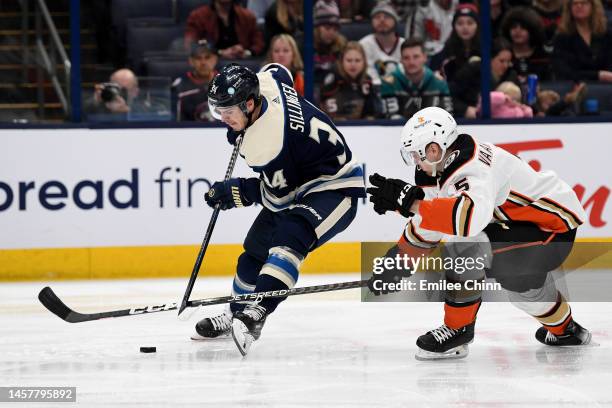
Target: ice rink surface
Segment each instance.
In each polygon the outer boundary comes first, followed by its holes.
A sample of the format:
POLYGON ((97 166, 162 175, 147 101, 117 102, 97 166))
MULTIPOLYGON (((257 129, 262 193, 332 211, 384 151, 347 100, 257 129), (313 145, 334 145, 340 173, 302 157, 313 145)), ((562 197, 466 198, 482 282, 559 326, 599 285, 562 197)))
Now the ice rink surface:
MULTIPOLYGON (((77 386, 77 405, 85 407, 205 407, 375 407, 612 407, 612 396, 609 387, 612 382, 612 303, 572 303, 575 319, 591 331, 598 346, 560 349, 543 346, 533 338, 538 325, 533 319, 507 303, 486 303, 480 308, 475 341, 466 360, 420 362, 414 359, 416 337, 442 323, 442 303, 361 303, 358 290, 291 297, 267 320, 261 338, 243 359, 231 340, 196 342, 189 340, 194 324, 203 313, 221 310, 218 306, 199 313, 186 322, 178 320, 175 311, 73 324, 66 323, 44 309, 37 299, 38 292, 46 283, 3 283, 0 287, 0 386, 77 386), (157 346, 157 354, 144 354, 139 352, 139 346, 157 346)), ((186 285, 186 278, 175 280, 91 281, 51 282, 50 286, 67 305, 78 311, 91 312, 178 301, 186 285)), ((230 279, 200 277, 192 298, 226 295, 231 283, 230 279)), ((335 276, 312 275, 300 277, 299 286, 359 279, 358 274, 335 276)), ((0 404, 4 406, 68 407, 75 403, 0 404)))

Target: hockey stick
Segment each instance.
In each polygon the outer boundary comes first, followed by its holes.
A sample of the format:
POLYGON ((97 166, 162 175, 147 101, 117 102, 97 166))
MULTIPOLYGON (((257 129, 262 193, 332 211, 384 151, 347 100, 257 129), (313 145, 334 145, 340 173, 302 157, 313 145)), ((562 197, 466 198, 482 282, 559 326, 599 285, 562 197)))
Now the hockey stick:
MULTIPOLYGON (((145 314, 168 311, 177 309, 177 303, 169 303, 158 305, 151 305, 119 310, 89 314, 76 312, 68 307, 53 291, 50 287, 45 287, 40 292, 38 297, 41 303, 51 312, 59 317, 63 320, 70 323, 76 323, 116 317, 140 315, 145 314)), ((343 290, 363 287, 367 286, 368 280, 362 280, 303 287, 281 290, 212 298, 189 301, 186 307, 192 307, 207 306, 245 301, 260 301, 265 298, 274 298, 306 294, 343 290)))
MULTIPOLYGON (((187 308, 190 296, 194 286, 197 277, 214 228, 220 211, 220 203, 216 204, 202 243, 197 257, 180 306, 178 314, 180 316, 183 311, 187 308)), ((228 181, 232 174, 237 158, 242 140, 242 136, 237 138, 225 176, 223 181, 228 181)))

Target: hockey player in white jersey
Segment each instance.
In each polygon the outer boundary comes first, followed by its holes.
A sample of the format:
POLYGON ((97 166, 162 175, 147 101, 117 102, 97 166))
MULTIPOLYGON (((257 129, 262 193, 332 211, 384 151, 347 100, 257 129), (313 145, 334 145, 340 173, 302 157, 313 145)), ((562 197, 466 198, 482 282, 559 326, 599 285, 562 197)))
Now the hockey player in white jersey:
MULTIPOLYGON (((388 179, 377 174, 370 177, 371 187, 367 189, 376 212, 396 211, 409 219, 395 250, 415 257, 431 251, 444 239, 447 246, 462 245, 492 260, 479 273, 495 278, 508 293, 513 304, 534 317, 542 324, 534 336, 541 343, 552 346, 572 346, 588 344, 591 338, 590 333, 573 320, 569 305, 551 281, 550 272, 559 267, 569 254, 578 228, 585 218, 585 212, 573 190, 552 171, 537 172, 519 158, 489 143, 479 141, 469 134, 458 134, 456 122, 448 112, 438 107, 429 107, 418 112, 408 120, 401 132, 401 153, 407 164, 415 166, 415 186, 398 179, 388 179)), ((461 358, 468 354, 467 344, 473 341, 476 316, 481 304, 480 290, 460 290, 445 293, 444 324, 417 339, 417 359, 461 358)), ((450 276, 446 280, 461 280, 461 276, 450 276)))
MULTIPOLYGON (((263 208, 253 223, 244 242, 244 251, 238 259, 232 290, 232 294, 241 294, 280 290, 292 288, 298 280, 300 265, 308 254, 348 227, 356 215, 358 197, 366 197, 362 166, 355 162, 343 136, 326 115, 300 96, 293 87, 293 80, 288 70, 280 64, 269 64, 256 74, 244 66, 232 64, 223 69, 212 81, 209 90, 209 106, 213 115, 228 125, 228 140, 233 144, 242 137, 239 153, 259 176, 250 178, 233 178, 225 182, 215 182, 206 196, 206 202, 213 207, 218 204, 224 210, 259 203, 263 208)), ((283 299, 268 298, 244 306, 233 303, 231 309, 220 315, 204 319, 197 323, 195 339, 207 339, 231 334, 241 353, 245 356, 252 342, 258 339, 267 316, 272 313, 283 299)))

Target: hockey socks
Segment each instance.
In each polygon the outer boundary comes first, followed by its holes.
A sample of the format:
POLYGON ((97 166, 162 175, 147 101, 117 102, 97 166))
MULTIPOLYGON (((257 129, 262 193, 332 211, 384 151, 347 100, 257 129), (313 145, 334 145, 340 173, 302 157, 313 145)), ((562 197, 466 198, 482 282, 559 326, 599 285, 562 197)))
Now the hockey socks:
POLYGON ((546 330, 555 335, 563 335, 567 327, 572 320, 571 308, 560 293, 557 291, 557 300, 547 312, 537 315, 533 315, 543 326, 546 330))

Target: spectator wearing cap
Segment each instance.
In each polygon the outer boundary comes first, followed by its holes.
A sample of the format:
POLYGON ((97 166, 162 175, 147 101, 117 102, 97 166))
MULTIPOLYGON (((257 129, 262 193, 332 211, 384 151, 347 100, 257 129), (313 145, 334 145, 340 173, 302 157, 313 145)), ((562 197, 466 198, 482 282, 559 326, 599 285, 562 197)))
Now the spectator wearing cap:
POLYGON ((444 47, 441 52, 433 56, 430 63, 431 69, 437 71, 449 82, 453 80, 457 71, 468 62, 471 58, 480 56, 480 35, 478 11, 475 5, 467 3, 463 4, 459 4, 455 13, 452 24, 453 30, 444 47))
POLYGON ((532 6, 534 10, 540 17, 545 34, 545 38, 543 46, 544 50, 549 54, 552 54, 553 48, 553 39, 560 21, 563 2, 563 0, 534 0, 532 6))
POLYGON ((320 84, 325 74, 333 68, 346 43, 346 38, 339 33, 339 27, 340 13, 337 4, 332 0, 320 0, 315 4, 314 15, 314 48, 315 52, 314 57, 315 83, 320 84))
POLYGON ((372 79, 374 84, 378 86, 381 82, 381 77, 392 72, 399 66, 401 58, 401 46, 405 39, 399 36, 396 31, 399 19, 398 15, 392 5, 386 1, 382 1, 376 6, 372 10, 370 15, 373 33, 367 35, 359 41, 363 48, 366 54, 368 66, 368 74, 372 79))
POLYGON ((214 120, 208 108, 208 100, 207 96, 208 86, 216 74, 215 68, 218 61, 218 57, 213 47, 205 40, 200 40, 197 44, 193 44, 190 54, 189 60, 192 70, 182 75, 175 80, 172 85, 172 96, 174 113, 177 121, 196 121, 205 122, 214 120))
POLYGON ((436 77, 432 70, 426 66, 427 58, 423 41, 417 38, 405 40, 401 47, 401 60, 402 66, 383 78, 380 90, 383 108, 386 117, 390 119, 409 118, 419 110, 426 107, 439 106, 452 114, 453 106, 447 82, 436 77))
POLYGON ((554 42, 553 65, 558 79, 567 79, 577 81, 588 80, 612 83, 612 53, 609 48, 612 43, 612 37, 606 26, 606 19, 601 0, 568 0, 564 5, 561 19, 554 42))
POLYGON ((501 34, 512 44, 513 52, 513 58, 512 63, 522 83, 526 82, 527 76, 531 74, 537 75, 540 80, 550 80, 550 56, 545 52, 543 47, 544 39, 544 32, 539 15, 532 9, 524 7, 516 7, 509 10, 506 14, 502 22, 501 29, 501 34))
POLYGON ((406 38, 418 37, 424 41, 426 52, 429 57, 440 52, 443 48, 446 41, 449 37, 451 33, 453 25, 452 23, 457 3, 457 0, 430 0, 426 6, 419 6, 416 10, 412 19, 406 26, 406 38))
POLYGON ((209 43, 214 44, 220 56, 229 59, 239 59, 261 54, 264 50, 263 33, 257 28, 256 17, 252 12, 231 0, 214 0, 211 4, 200 7, 192 11, 187 19, 185 35, 185 47, 190 50, 191 44, 205 38, 209 43))

